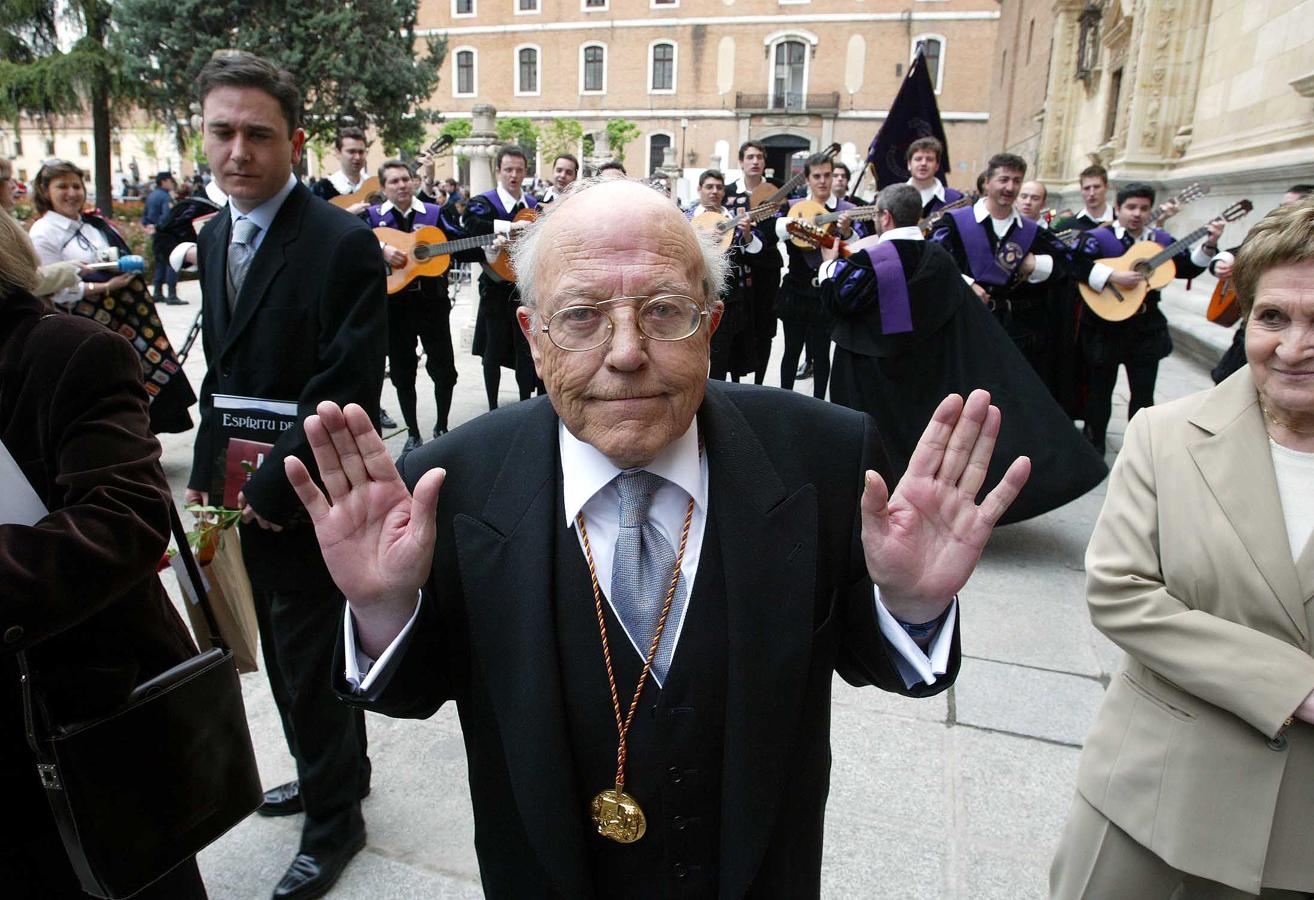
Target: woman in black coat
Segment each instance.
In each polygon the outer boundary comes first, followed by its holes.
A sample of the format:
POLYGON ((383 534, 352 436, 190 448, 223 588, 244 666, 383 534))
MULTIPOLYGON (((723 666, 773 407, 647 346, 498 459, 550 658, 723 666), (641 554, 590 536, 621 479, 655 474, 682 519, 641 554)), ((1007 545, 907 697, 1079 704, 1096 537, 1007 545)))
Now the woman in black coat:
MULTIPOLYGON (((0 892, 7 898, 84 898, 65 852, 26 737, 16 653, 26 651, 35 689, 53 721, 70 722, 100 717, 124 704, 133 687, 195 654, 195 647, 154 572, 169 540, 171 494, 159 464, 160 446, 149 432, 147 402, 138 354, 124 339, 88 318, 58 315, 28 292, 35 279, 36 258, 21 228, 0 210, 0 439, 50 513, 33 526, 0 523, 0 785, 10 837, 0 844, 0 892)), ((194 860, 189 860, 136 896, 144 898, 204 898, 206 893, 194 860)))

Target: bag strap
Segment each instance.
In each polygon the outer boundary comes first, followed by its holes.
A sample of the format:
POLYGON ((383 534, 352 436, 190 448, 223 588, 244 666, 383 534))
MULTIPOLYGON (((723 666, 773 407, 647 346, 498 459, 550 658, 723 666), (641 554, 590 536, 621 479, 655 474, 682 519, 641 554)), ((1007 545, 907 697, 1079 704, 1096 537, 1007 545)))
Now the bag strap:
POLYGON ((175 505, 171 498, 169 504, 172 531, 183 565, 192 584, 195 597, 205 616, 211 646, 226 651, 230 649, 224 641, 217 623, 199 568, 187 539, 187 535, 175 505))

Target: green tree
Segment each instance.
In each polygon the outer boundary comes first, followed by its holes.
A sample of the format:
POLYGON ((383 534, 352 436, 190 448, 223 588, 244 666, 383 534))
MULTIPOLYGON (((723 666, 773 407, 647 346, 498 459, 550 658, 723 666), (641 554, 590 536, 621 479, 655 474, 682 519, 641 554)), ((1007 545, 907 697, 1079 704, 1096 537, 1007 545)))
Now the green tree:
POLYGON ((311 139, 330 142, 342 125, 376 128, 385 146, 413 151, 424 144, 428 127, 438 115, 420 107, 432 95, 446 51, 446 40, 429 38, 417 42, 416 27, 417 0, 301 0, 294 4, 272 0, 117 0, 114 9, 115 33, 112 45, 120 51, 139 102, 157 118, 177 130, 180 143, 190 139, 198 73, 216 50, 241 49, 264 56, 292 72, 303 91, 303 125, 311 139))
POLYGON ((127 86, 119 59, 106 45, 111 12, 109 0, 5 0, 0 5, 0 119, 20 125, 23 114, 39 119, 89 111, 92 116, 95 205, 107 214, 112 211, 111 152, 111 101, 123 96, 127 86), (61 48, 60 25, 79 36, 66 50, 61 48))
POLYGON ((606 130, 613 155, 619 162, 623 163, 625 156, 625 147, 632 141, 640 136, 641 132, 638 126, 629 120, 614 118, 607 121, 606 130))
POLYGON ((468 119, 457 119, 446 122, 440 130, 440 134, 451 136, 453 139, 458 140, 469 137, 472 131, 472 122, 468 119))
POLYGON ((532 167, 536 156, 537 144, 540 132, 538 127, 527 117, 508 117, 497 121, 496 132, 498 139, 503 142, 510 142, 519 145, 526 153, 528 167, 532 167))
POLYGON ((578 120, 571 118, 560 118, 552 121, 543 131, 540 143, 544 158, 549 163, 561 154, 574 154, 578 152, 583 135, 583 128, 578 120))

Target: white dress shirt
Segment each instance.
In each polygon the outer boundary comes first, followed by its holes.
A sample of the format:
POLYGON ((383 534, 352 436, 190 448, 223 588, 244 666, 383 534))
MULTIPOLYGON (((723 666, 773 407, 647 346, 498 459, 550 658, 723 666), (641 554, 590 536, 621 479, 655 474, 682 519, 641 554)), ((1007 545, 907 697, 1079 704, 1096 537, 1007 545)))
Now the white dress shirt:
MULTIPOLYGON (((507 192, 499 182, 496 188, 496 192, 505 210, 509 213, 517 203, 524 203, 524 195, 522 190, 520 197, 516 197, 507 192)), ((495 219, 493 223, 493 234, 510 234, 512 220, 495 219)))
MULTIPOLYGON (((681 571, 688 601, 678 617, 666 623, 675 632, 676 656, 688 605, 692 601, 706 522, 708 497, 708 468, 706 455, 699 452, 696 420, 682 436, 663 449, 645 469, 663 477, 649 511, 649 521, 678 549, 689 498, 694 498, 694 510, 681 571)), ((614 480, 623 472, 593 446, 580 441, 559 423, 559 444, 563 473, 564 513, 568 527, 576 528, 576 514, 583 512, 599 586, 609 605, 615 543, 619 535, 619 492, 614 480)), ((929 654, 921 650, 880 601, 879 589, 874 587, 874 607, 882 633, 897 652, 893 659, 907 687, 922 682, 931 685, 947 671, 956 615, 956 599, 938 633, 933 637, 929 654)), ((380 678, 385 678, 398 649, 405 643, 423 601, 422 591, 411 619, 378 659, 373 661, 360 650, 349 605, 345 611, 344 644, 346 679, 358 693, 368 692, 380 678)), ((630 645, 640 658, 646 658, 647 647, 640 648, 626 630, 630 645)), ((577 534, 583 554, 583 535, 577 534)))
MULTIPOLYGON (((43 265, 64 261, 91 263, 99 261, 99 252, 111 245, 100 231, 80 218, 73 220, 52 210, 47 212, 30 227, 29 236, 36 251, 39 262, 43 265)), ((57 305, 64 308, 70 308, 85 295, 86 283, 79 281, 78 285, 55 292, 50 298, 57 305)))
POLYGON ((1112 221, 1114 218, 1114 211, 1111 205, 1107 204, 1104 210, 1097 215, 1084 208, 1081 212, 1077 214, 1076 218, 1083 218, 1098 225, 1112 221))
MULTIPOLYGON (((937 177, 933 179, 932 186, 925 188, 917 188, 921 196, 921 200, 923 208, 934 198, 939 199, 942 203, 946 203, 945 196, 945 187, 941 181, 937 177)), ((906 183, 916 188, 914 181, 911 177, 906 183)))
POLYGON ((365 178, 365 174, 364 169, 362 169, 357 180, 353 182, 350 181, 344 170, 340 169, 327 177, 328 179, 340 195, 350 195, 356 193, 360 188, 365 178))
MULTIPOLYGON (((925 239, 919 226, 914 225, 895 228, 882 233, 873 241, 870 236, 848 245, 854 252, 891 240, 902 240, 921 241, 925 239)), ((818 283, 832 277, 840 258, 824 261, 818 271, 818 283)))
MULTIPOLYGON (((1115 270, 1108 266, 1097 262, 1092 265, 1091 273, 1088 277, 1088 284, 1096 291, 1102 291, 1115 270)), ((1190 258, 1192 262, 1201 267, 1207 267, 1213 259, 1212 255, 1204 251, 1203 244, 1193 250, 1190 258)), ((1121 241, 1128 232, 1121 224, 1115 221, 1111 227, 1116 237, 1121 241)), ((1138 234, 1133 236, 1135 241, 1152 240, 1153 229, 1144 229, 1138 234)))
POLYGON ((1279 445, 1270 438, 1270 450, 1274 466, 1280 502, 1283 513, 1293 561, 1299 560, 1314 531, 1314 453, 1298 451, 1279 445))
MULTIPOLYGON (((975 220, 978 224, 989 218, 996 237, 1001 240, 1015 222, 1021 228, 1023 218, 1014 208, 1009 217, 1002 219, 995 218, 990 214, 984 198, 975 202, 972 208, 975 220)), ((1053 271, 1053 260, 1050 255, 1032 253, 1036 266, 1027 279, 1027 283, 1036 284, 1048 280, 1053 271)), ((968 285, 975 284, 975 279, 969 274, 963 274, 964 279, 968 285)))
MULTIPOLYGON (((221 202, 218 198, 222 197, 233 223, 242 218, 248 218, 260 228, 252 241, 252 251, 257 250, 272 224, 280 208, 297 183, 297 177, 290 172, 288 180, 278 193, 248 213, 239 212, 218 187, 213 193, 207 184, 207 195, 216 203, 221 202)), ((195 271, 196 265, 185 265, 184 260, 188 252, 196 246, 195 242, 185 242, 178 245, 171 253, 169 258, 171 266, 178 272, 195 271)))

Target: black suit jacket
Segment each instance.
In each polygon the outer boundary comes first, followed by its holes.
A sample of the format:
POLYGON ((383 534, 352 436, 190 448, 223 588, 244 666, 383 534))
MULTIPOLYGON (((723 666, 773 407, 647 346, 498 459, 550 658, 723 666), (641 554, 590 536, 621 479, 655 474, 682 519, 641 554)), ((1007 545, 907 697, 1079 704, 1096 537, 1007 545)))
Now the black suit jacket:
MULTIPOLYGON (((709 382, 699 417, 710 468, 709 511, 721 540, 729 607, 720 894, 725 897, 804 896, 817 893, 823 813, 830 769, 829 716, 832 675, 916 696, 936 694, 951 685, 959 664, 956 634, 951 670, 932 687, 905 688, 877 626, 856 523, 862 472, 869 467, 889 473, 872 420, 855 412, 776 389, 709 382)), ((575 782, 553 626, 552 554, 579 551, 578 546, 553 548, 559 493, 558 417, 545 397, 488 414, 406 457, 402 472, 409 484, 433 466, 446 466, 434 567, 420 616, 391 680, 369 701, 345 692, 340 641, 334 672, 345 699, 386 715, 425 718, 450 698, 458 703, 468 755, 481 871, 489 897, 592 897, 585 852, 586 817, 575 782)))
MULTIPOLYGON (((203 294, 203 344, 208 366, 201 388, 200 417, 189 487, 210 490, 213 461, 221 438, 215 426, 212 406, 214 393, 292 401, 298 404, 298 424, 280 436, 268 458, 245 486, 245 497, 257 512, 274 523, 293 526, 288 536, 265 532, 256 540, 269 544, 271 558, 284 549, 314 547, 313 532, 300 513, 301 506, 284 473, 283 459, 291 454, 301 458, 314 473, 314 462, 301 423, 322 400, 361 404, 377 422, 386 348, 386 275, 375 235, 358 218, 312 196, 300 183, 290 192, 257 250, 231 315, 226 297, 226 269, 232 219, 226 210, 206 225, 198 239, 198 262, 203 294)), ((303 572, 295 552, 271 570, 285 575, 293 585, 303 572)))

